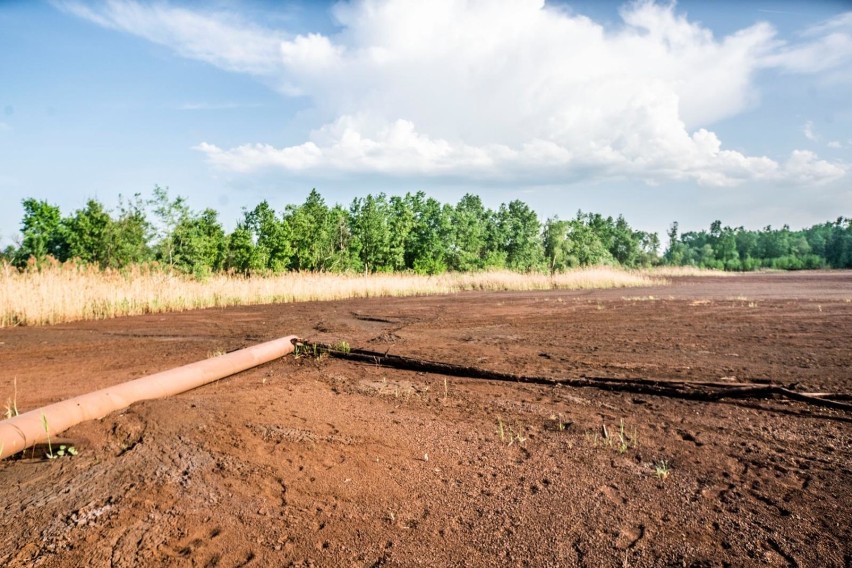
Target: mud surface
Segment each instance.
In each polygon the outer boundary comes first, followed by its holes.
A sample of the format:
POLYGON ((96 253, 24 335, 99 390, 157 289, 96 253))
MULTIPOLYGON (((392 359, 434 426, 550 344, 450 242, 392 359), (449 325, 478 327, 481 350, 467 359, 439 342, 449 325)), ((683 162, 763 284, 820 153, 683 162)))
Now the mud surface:
MULTIPOLYGON (((849 566, 852 561, 852 414, 781 401, 698 402, 561 387, 508 384, 397 371, 336 360, 289 357, 167 400, 146 402, 65 432, 80 454, 51 461, 34 457, 0 462, 0 566, 495 566, 849 566)), ((751 275, 726 278, 677 279, 668 287, 586 292, 462 294, 443 297, 365 300, 198 311, 37 328, 0 329, 0 401, 11 395, 15 377, 21 411, 130 379, 289 334, 398 354, 504 371, 556 377, 594 376, 745 380, 769 378, 816 391, 852 393, 852 272, 751 275)))

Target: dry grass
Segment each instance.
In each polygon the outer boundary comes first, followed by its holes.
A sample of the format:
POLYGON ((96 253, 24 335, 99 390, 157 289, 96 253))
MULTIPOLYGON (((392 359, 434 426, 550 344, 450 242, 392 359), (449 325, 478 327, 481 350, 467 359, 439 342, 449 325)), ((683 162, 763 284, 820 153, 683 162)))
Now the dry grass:
POLYGON ((640 271, 645 274, 652 276, 665 278, 680 277, 701 276, 705 277, 709 276, 714 277, 731 277, 740 273, 686 266, 660 266, 640 271))
POLYGON ((137 267, 124 271, 104 271, 67 263, 48 265, 37 271, 20 272, 8 266, 0 266, 0 327, 23 325, 39 325, 214 307, 354 298, 445 294, 471 290, 486 291, 605 288, 643 286, 664 283, 661 279, 648 275, 607 268, 592 268, 573 271, 551 277, 543 274, 524 275, 506 271, 465 274, 447 274, 433 277, 408 274, 382 274, 376 275, 293 273, 267 277, 244 277, 228 275, 215 275, 203 281, 150 267, 137 267))

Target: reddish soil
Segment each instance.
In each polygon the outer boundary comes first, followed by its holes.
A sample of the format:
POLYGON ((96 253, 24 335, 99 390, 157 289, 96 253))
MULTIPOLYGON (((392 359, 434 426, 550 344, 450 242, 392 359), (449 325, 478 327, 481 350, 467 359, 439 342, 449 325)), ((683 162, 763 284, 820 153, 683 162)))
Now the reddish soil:
MULTIPOLYGON (((80 454, 51 461, 30 457, 0 462, 0 566, 378 566, 382 565, 491 566, 850 566, 852 562, 852 415, 793 402, 757 400, 710 403, 561 387, 509 384, 398 371, 337 360, 288 357, 167 400, 145 402, 65 432, 80 454), (654 466, 664 459, 671 469, 667 479, 657 477, 654 466), (620 451, 616 442, 622 421, 630 446, 620 451)), ((502 371, 558 377, 583 375, 727 380, 770 378, 816 391, 852 392, 852 272, 748 275, 726 278, 677 279, 668 287, 585 292, 499 293, 401 299, 380 299, 209 310, 45 327, 0 330, 0 402, 10 395, 16 377, 21 411, 289 333, 319 341, 345 340, 358 347, 502 371)))

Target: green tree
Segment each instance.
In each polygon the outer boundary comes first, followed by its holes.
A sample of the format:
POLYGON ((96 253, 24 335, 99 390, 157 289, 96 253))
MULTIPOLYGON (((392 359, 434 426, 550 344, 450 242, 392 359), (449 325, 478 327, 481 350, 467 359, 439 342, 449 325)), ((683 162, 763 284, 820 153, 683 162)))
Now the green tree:
POLYGON ((737 252, 741 263, 748 263, 748 261, 757 255, 758 249, 758 242, 757 235, 752 231, 747 231, 742 227, 738 227, 735 232, 735 240, 737 252))
POLYGON ((659 235, 655 232, 649 232, 637 231, 635 234, 638 240, 640 248, 640 254, 637 260, 637 264, 646 267, 657 265, 660 261, 659 254, 660 244, 659 235))
POLYGON ((573 248, 572 242, 568 237, 568 233, 571 225, 569 221, 560 221, 556 215, 545 222, 542 238, 543 242, 545 262, 551 275, 553 275, 557 272, 573 267, 578 261, 577 256, 572 256, 573 248))
POLYGON ((759 256, 764 259, 768 259, 779 258, 786 255, 789 251, 788 234, 784 231, 772 230, 771 226, 766 226, 762 231, 758 233, 758 246, 759 256))
POLYGON ((153 227, 156 240, 156 252, 158 259, 172 268, 175 264, 175 244, 174 233, 180 223, 190 216, 190 210, 184 197, 178 196, 173 200, 169 198, 168 189, 155 185, 153 192, 153 196, 149 202, 155 216, 156 221, 153 227))
POLYGON ((24 210, 24 214, 21 225, 22 238, 21 245, 15 255, 16 264, 20 266, 25 265, 30 257, 40 261, 49 255, 61 261, 67 260, 67 234, 63 224, 59 207, 48 203, 31 198, 25 198, 22 203, 24 210))
POLYGON ((636 265, 641 252, 640 233, 633 231, 623 216, 619 215, 614 225, 606 231, 611 235, 609 249, 611 254, 620 265, 628 267, 632 267, 636 265))
POLYGON ((290 227, 285 218, 278 219, 273 209, 269 206, 268 202, 264 200, 251 211, 245 213, 243 225, 252 233, 255 245, 262 250, 258 253, 268 258, 265 267, 276 273, 284 272, 289 268, 293 251, 291 240, 292 236, 290 227))
POLYGON ((735 232, 729 227, 725 227, 720 234, 716 242, 715 249, 715 255, 716 259, 724 263, 726 268, 731 268, 738 269, 740 265, 739 260, 739 253, 737 247, 737 242, 735 232))
POLYGON ((408 253, 413 247, 413 232, 415 228, 416 220, 413 200, 409 193, 405 197, 391 196, 388 203, 389 227, 388 261, 393 270, 400 271, 413 268, 407 261, 408 253))
POLYGON ((246 275, 256 272, 262 272, 268 265, 268 255, 266 250, 260 248, 255 245, 251 230, 242 224, 238 224, 232 233, 227 236, 224 259, 224 268, 246 275))
POLYGON ((102 268, 119 268, 135 263, 142 263, 151 259, 151 252, 147 244, 150 237, 150 225, 145 216, 144 205, 138 195, 134 199, 126 203, 122 197, 119 198, 119 216, 115 220, 101 203, 93 199, 89 200, 85 208, 78 210, 71 216, 63 220, 67 242, 67 254, 69 258, 76 258, 84 262, 97 264, 102 268))
POLYGON ((103 267, 108 266, 109 249, 111 242, 111 227, 113 220, 101 203, 94 199, 90 199, 84 209, 77 210, 71 217, 63 220, 65 228, 67 244, 67 254, 69 258, 75 258, 87 263, 95 263, 103 267))
POLYGON ((833 225, 831 229, 831 233, 825 246, 826 254, 826 259, 829 265, 835 268, 852 268, 852 219, 846 219, 839 217, 833 225))
POLYGON ((133 198, 127 201, 119 195, 118 216, 109 225, 105 237, 110 246, 109 253, 105 258, 105 266, 115 268, 127 266, 131 264, 148 262, 153 259, 154 253, 149 244, 153 234, 153 227, 147 218, 144 201, 139 194, 135 194, 133 198))
POLYGON ((519 200, 513 200, 507 205, 501 205, 498 214, 498 222, 499 234, 502 238, 501 247, 505 254, 506 264, 510 269, 528 272, 541 267, 544 257, 541 234, 541 224, 536 213, 526 204, 519 200))
POLYGON ((328 236, 324 241, 326 249, 323 253, 323 269, 335 272, 343 272, 358 268, 357 243, 353 236, 350 212, 341 205, 337 204, 329 210, 323 233, 328 236))
POLYGON ((671 224, 668 233, 667 231, 668 243, 668 247, 664 254, 664 261, 670 265, 680 265, 684 264, 684 259, 686 252, 686 247, 680 240, 678 236, 679 225, 677 221, 676 221, 671 224))
POLYGON ((291 268, 301 271, 306 270, 313 271, 329 269, 332 259, 329 254, 334 250, 333 242, 334 238, 329 229, 333 226, 329 219, 330 211, 322 197, 316 189, 312 189, 304 203, 298 206, 288 205, 286 209, 284 218, 290 228, 292 256, 290 264, 291 268))
MULTIPOLYGON (((394 269, 394 259, 391 253, 392 242, 388 203, 384 192, 375 197, 369 194, 364 198, 355 198, 350 207, 352 234, 356 242, 356 248, 361 265, 365 272, 390 271, 394 269)), ((399 260, 404 260, 404 250, 402 256, 399 260)))
POLYGON ((576 264, 584 266, 609 265, 617 264, 615 260, 593 225, 588 224, 579 216, 569 222, 568 237, 572 245, 570 261, 572 265, 576 264))
POLYGON ((438 274, 447 271, 448 246, 451 240, 452 231, 452 218, 453 208, 449 205, 443 205, 433 198, 427 198, 423 192, 419 192, 413 195, 406 196, 414 215, 414 225, 409 235, 409 239, 406 245, 406 265, 419 274, 438 274))
POLYGON ((193 274, 198 277, 205 276, 222 268, 225 258, 227 245, 224 231, 217 218, 217 211, 210 209, 206 209, 199 214, 189 213, 180 219, 168 239, 168 248, 171 252, 172 258, 172 265, 184 272, 193 274))
POLYGON ((501 266, 504 262, 504 256, 498 248, 501 241, 495 213, 484 207, 480 198, 471 194, 465 194, 452 210, 451 221, 452 230, 448 252, 449 268, 463 272, 501 266))

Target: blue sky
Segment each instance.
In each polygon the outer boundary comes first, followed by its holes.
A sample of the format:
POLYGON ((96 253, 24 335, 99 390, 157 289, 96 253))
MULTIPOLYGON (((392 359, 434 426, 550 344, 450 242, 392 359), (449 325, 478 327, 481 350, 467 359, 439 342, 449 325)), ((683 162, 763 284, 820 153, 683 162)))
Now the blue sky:
POLYGON ((663 233, 673 219, 684 229, 706 228, 714 219, 751 228, 788 223, 796 229, 852 212, 852 3, 834 1, 677 2, 546 2, 534 0, 370 0, 335 3, 231 2, 0 2, 0 237, 5 245, 16 237, 25 196, 46 199, 70 213, 93 197, 114 208, 118 195, 149 194, 155 183, 187 197, 193 209, 216 208, 227 227, 264 198, 276 209, 302 201, 313 186, 331 202, 346 203, 369 192, 401 193, 422 190, 442 201, 454 202, 466 192, 478 193, 489 207, 521 198, 542 216, 571 217, 578 209, 625 216, 634 227, 663 233))

